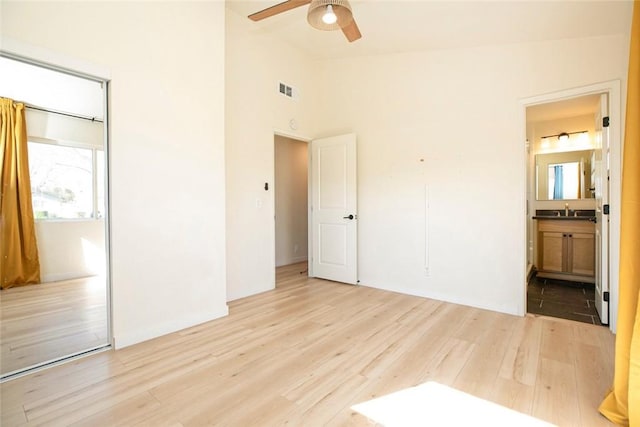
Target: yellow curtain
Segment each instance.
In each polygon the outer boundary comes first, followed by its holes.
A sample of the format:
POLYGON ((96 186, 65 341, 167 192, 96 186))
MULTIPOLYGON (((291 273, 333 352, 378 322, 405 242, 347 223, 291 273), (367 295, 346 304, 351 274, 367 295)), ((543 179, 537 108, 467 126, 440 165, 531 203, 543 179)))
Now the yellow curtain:
POLYGON ((35 233, 27 152, 27 138, 24 105, 5 98, 0 98, 0 245, 0 285, 3 290, 14 286, 40 282, 40 266, 35 233))
POLYGON ((621 222, 620 266, 618 318, 615 353, 615 369, 613 389, 600 405, 600 412, 616 424, 634 427, 640 426, 640 241, 640 1, 635 0, 634 5, 631 39, 623 162, 621 222))

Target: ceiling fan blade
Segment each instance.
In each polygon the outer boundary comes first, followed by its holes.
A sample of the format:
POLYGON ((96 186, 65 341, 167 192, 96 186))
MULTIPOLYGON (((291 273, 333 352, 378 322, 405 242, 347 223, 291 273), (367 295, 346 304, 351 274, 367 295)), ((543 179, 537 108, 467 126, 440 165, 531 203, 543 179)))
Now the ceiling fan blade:
POLYGON ((311 3, 311 0, 288 0, 265 9, 255 13, 248 16, 248 18, 254 21, 258 21, 287 11, 311 3))
POLYGON ((349 24, 341 28, 344 34, 350 43, 361 38, 362 36, 360 31, 355 21, 355 19, 353 19, 349 24))

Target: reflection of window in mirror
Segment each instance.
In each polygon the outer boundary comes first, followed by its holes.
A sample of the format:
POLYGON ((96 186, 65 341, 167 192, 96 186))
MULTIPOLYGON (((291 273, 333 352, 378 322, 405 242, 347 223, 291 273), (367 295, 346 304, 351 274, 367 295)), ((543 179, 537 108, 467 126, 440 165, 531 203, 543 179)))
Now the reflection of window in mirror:
POLYGON ((35 219, 46 220, 103 218, 104 209, 104 152, 100 149, 53 143, 44 143, 28 141, 29 171, 31 180, 32 202, 35 219))
POLYGON ((571 163, 549 164, 548 167, 548 200, 577 199, 580 197, 579 191, 580 187, 580 165, 577 161, 571 163))
POLYGON ((537 200, 566 200, 592 198, 593 196, 589 190, 593 185, 593 180, 591 171, 595 165, 594 156, 594 150, 577 151, 552 153, 540 153, 535 155, 536 169, 536 174, 535 178, 536 186, 536 194, 537 200), (554 197, 555 175, 555 166, 563 166, 562 170, 563 174, 562 178, 563 184, 556 189, 556 197, 554 197), (564 197, 559 197, 561 192, 564 197))

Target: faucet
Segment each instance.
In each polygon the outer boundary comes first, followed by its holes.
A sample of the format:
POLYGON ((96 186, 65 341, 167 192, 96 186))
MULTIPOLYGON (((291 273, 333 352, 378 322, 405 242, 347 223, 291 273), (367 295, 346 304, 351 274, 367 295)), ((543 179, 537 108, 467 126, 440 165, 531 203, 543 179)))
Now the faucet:
POLYGON ((565 216, 567 216, 568 218, 569 214, 569 204, 567 203, 565 203, 565 216))

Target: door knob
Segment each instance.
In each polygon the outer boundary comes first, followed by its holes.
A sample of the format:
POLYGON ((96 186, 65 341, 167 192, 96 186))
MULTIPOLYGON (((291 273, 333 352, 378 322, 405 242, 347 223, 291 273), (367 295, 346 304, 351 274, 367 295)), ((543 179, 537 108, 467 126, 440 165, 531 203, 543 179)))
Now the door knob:
POLYGON ((347 219, 352 220, 354 219, 354 215, 352 214, 351 214, 348 216, 343 217, 343 219, 347 219))

